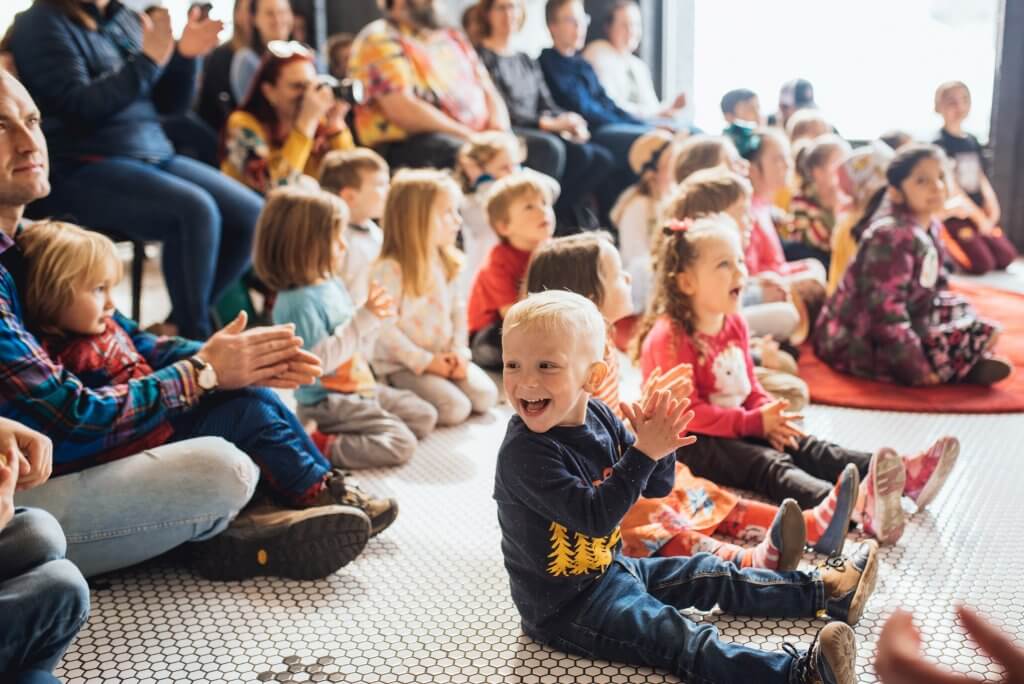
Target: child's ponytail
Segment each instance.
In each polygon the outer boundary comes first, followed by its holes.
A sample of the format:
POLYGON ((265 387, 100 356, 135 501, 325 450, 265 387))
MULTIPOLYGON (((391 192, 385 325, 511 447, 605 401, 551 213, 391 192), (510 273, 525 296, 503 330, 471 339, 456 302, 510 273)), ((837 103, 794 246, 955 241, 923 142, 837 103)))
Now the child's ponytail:
POLYGON ((888 189, 887 187, 882 187, 876 191, 866 205, 862 214, 858 221, 851 229, 851 235, 854 241, 859 242, 863 234, 871 224, 875 215, 878 211, 885 199, 888 189))

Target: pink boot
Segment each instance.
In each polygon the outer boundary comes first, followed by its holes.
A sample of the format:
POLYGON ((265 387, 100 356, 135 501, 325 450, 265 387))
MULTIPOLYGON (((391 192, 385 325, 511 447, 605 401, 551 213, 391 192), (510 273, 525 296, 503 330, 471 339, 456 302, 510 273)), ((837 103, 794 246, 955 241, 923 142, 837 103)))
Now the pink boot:
POLYGON ((904 494, 914 500, 919 510, 927 506, 938 494, 955 465, 960 449, 959 441, 956 437, 946 436, 940 438, 924 452, 913 457, 904 457, 903 462, 907 474, 904 494))

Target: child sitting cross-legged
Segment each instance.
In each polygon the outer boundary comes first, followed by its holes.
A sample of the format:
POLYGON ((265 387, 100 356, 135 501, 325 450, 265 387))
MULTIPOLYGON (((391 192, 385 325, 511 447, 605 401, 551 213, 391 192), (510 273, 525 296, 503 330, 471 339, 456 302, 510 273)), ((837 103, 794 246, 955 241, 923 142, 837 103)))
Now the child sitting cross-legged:
POLYGON ((788 402, 770 398, 754 375, 746 323, 738 311, 746 276, 736 222, 723 213, 698 219, 675 222, 666 227, 652 308, 640 327, 636 348, 645 378, 656 368, 671 368, 681 363, 692 364, 694 378, 691 399, 696 416, 690 428, 702 438, 678 456, 694 474, 722 485, 755 491, 777 501, 792 497, 805 509, 814 507, 833 492, 833 483, 850 463, 856 466, 862 479, 863 503, 857 505, 866 532, 885 542, 895 542, 902 534, 904 519, 900 498, 905 492, 923 507, 940 489, 959 451, 955 438, 940 438, 928 451, 904 461, 893 449, 883 448, 872 454, 851 450, 807 434, 798 426, 800 416, 787 411, 788 402), (906 468, 914 474, 907 479, 906 468))
POLYGON ((686 558, 625 558, 621 553, 620 521, 640 496, 657 497, 670 494, 675 476, 675 451, 695 441, 682 435, 690 419, 687 402, 674 399, 666 389, 650 392, 637 403, 621 406, 631 431, 602 402, 590 398, 606 378, 607 323, 592 301, 572 292, 550 291, 530 295, 509 309, 503 330, 504 391, 515 411, 498 455, 494 487, 505 564, 524 631, 534 639, 570 653, 667 669, 685 681, 784 683, 800 681, 852 684, 855 680, 855 637, 849 625, 859 621, 877 579, 877 543, 870 539, 850 557, 810 573, 743 568, 708 553, 686 558), (679 609, 709 610, 716 604, 728 613, 782 617, 831 617, 841 621, 824 625, 807 653, 790 646, 777 653, 721 641, 713 624, 692 622, 679 609))
MULTIPOLYGON (((739 497, 709 481, 694 477, 684 464, 676 462, 674 487, 668 497, 640 498, 621 521, 623 552, 630 556, 687 555, 706 551, 744 567, 795 570, 807 542, 820 552, 831 555, 841 551, 857 494, 860 475, 852 464, 845 469, 830 497, 802 515, 795 501, 789 500, 779 507, 739 497), (707 536, 717 531, 749 541, 760 541, 756 548, 748 549, 707 536)), ((564 289, 584 296, 596 304, 610 330, 615 323, 630 314, 631 279, 607 233, 591 232, 552 240, 540 248, 531 261, 526 284, 529 293, 564 289)), ((594 395, 621 417, 618 353, 609 339, 603 357, 609 371, 594 395)), ((688 399, 691 389, 690 366, 678 366, 667 374, 651 373, 646 386, 672 389, 674 397, 688 399)))
POLYGON ((874 220, 861 236, 858 250, 838 286, 823 306, 813 340, 817 356, 838 371, 872 379, 914 386, 957 382, 988 385, 1004 380, 1012 371, 1011 362, 993 353, 1000 326, 978 316, 966 299, 948 289, 948 279, 943 271, 944 253, 936 217, 943 209, 947 192, 945 155, 938 146, 914 144, 901 149, 886 169, 887 187, 879 189, 878 196, 888 195, 892 210, 874 220))
POLYGON ((474 280, 468 302, 468 325, 473 361, 485 369, 496 370, 501 368, 501 322, 508 309, 517 299, 531 254, 553 236, 555 224, 549 189, 537 173, 517 172, 496 182, 488 195, 486 210, 491 227, 500 240, 490 251, 474 280))
POLYGON ((462 264, 462 254, 454 244, 461 222, 458 210, 463 195, 449 175, 433 169, 403 169, 393 178, 382 220, 384 239, 380 257, 371 270, 371 278, 380 282, 397 305, 398 321, 382 330, 374 350, 373 367, 395 387, 411 390, 437 408, 439 426, 461 424, 474 412, 487 412, 497 402, 497 388, 485 372, 470 360, 464 301, 456 288, 456 279, 462 264))
POLYGON ((317 422, 318 430, 311 436, 324 455, 337 467, 352 469, 397 465, 409 461, 419 440, 431 432, 437 421, 437 410, 414 393, 377 384, 367 361, 382 321, 394 315, 392 298, 377 283, 369 282, 367 302, 358 308, 338 275, 347 245, 342 236, 349 217, 348 207, 340 198, 323 192, 292 187, 275 190, 269 195, 256 229, 253 265, 258 276, 278 293, 273 310, 274 324, 293 323, 306 348, 320 358, 326 375, 310 385, 298 388, 295 393, 300 420, 317 422))

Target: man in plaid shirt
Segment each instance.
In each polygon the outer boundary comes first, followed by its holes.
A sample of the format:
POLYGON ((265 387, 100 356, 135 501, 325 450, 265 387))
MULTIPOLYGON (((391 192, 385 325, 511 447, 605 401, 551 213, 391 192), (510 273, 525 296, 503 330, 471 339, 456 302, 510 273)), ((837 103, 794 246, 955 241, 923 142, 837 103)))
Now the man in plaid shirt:
MULTIPOLYGON (((370 535, 370 516, 396 513, 394 502, 369 499, 332 470, 293 415, 267 387, 292 388, 312 381, 321 372, 316 358, 301 350, 301 341, 288 326, 245 330, 244 315, 201 344, 176 338, 156 338, 119 314, 116 318, 155 372, 123 384, 91 388, 52 360, 24 325, 19 294, 26 261, 14 241, 20 230, 32 230, 21 221, 25 204, 49 194, 48 157, 38 109, 20 82, 0 68, 0 414, 41 432, 53 440, 54 479, 17 495, 17 504, 43 508, 54 515, 66 531, 69 557, 87 576, 131 565, 191 541, 197 571, 214 579, 235 579, 263 573, 301 578, 325 576, 355 558, 370 535), (145 434, 166 421, 173 426, 170 443, 115 460, 104 459, 105 452, 145 434), (260 481, 269 495, 239 515, 260 481)), ((49 469, 49 463, 31 463, 28 476, 49 469)))

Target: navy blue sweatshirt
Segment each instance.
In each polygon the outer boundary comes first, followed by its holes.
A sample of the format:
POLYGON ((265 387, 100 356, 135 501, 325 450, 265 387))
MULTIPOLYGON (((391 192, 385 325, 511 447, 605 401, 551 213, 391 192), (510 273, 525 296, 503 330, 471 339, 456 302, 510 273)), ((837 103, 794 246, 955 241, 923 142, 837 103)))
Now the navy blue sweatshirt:
POLYGON ((607 94, 591 65, 579 54, 567 57, 553 48, 546 48, 541 53, 538 60, 552 95, 559 106, 578 113, 585 119, 591 129, 610 124, 641 124, 646 123, 619 107, 607 94))
POLYGON ((543 434, 530 431, 518 416, 512 417, 498 455, 494 491, 502 537, 502 550, 511 585, 511 593, 528 633, 543 632, 544 623, 599 581, 620 549, 619 523, 638 497, 664 497, 673 490, 676 458, 673 453, 656 463, 632 446, 634 438, 602 402, 590 399, 585 424, 577 427, 556 427, 543 434))
POLYGON ((138 15, 112 0, 102 15, 93 4, 81 5, 98 23, 95 32, 77 24, 47 3, 37 2, 18 16, 13 28, 11 46, 19 76, 40 109, 51 159, 75 160, 119 156, 152 161, 165 159, 175 153, 161 126, 159 115, 184 112, 191 104, 198 72, 198 60, 182 58, 177 52, 163 69, 141 53, 141 30, 138 15))

